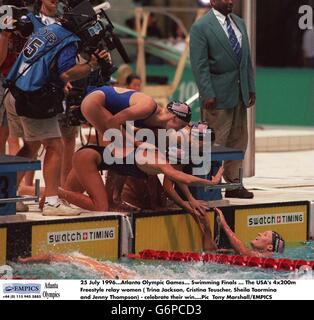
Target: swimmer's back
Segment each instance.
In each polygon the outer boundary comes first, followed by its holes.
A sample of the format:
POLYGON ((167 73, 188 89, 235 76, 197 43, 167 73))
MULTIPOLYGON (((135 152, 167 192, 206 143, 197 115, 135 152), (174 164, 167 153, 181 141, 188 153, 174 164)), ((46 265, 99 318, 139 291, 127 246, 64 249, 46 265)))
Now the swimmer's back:
POLYGON ((135 127, 143 128, 146 127, 145 121, 157 112, 158 107, 156 103, 153 98, 148 95, 144 93, 124 88, 112 87, 106 86, 102 86, 92 91, 88 96, 99 95, 103 96, 102 106, 106 109, 113 115, 115 115, 131 107, 139 108, 139 112, 142 113, 142 117, 134 118, 135 122, 135 127))
POLYGON ((92 91, 91 93, 98 92, 102 92, 105 96, 105 105, 106 109, 112 113, 114 115, 120 112, 129 107, 133 104, 131 99, 133 95, 137 94, 140 95, 144 95, 134 90, 133 90, 122 88, 113 87, 107 86, 102 86, 92 91))

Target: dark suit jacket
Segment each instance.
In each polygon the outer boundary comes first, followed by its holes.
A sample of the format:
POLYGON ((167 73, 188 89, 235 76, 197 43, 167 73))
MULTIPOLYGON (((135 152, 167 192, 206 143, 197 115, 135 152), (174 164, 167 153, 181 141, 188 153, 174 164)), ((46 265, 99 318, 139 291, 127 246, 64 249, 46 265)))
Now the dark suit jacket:
POLYGON ((213 11, 211 11, 193 24, 190 34, 190 57, 192 70, 199 90, 202 105, 209 98, 217 98, 217 109, 233 108, 238 105, 240 95, 244 103, 247 107, 249 100, 249 93, 255 91, 254 75, 247 32, 244 22, 241 18, 233 14, 231 16, 242 34, 242 56, 240 64, 239 63, 226 34, 220 24, 213 11))

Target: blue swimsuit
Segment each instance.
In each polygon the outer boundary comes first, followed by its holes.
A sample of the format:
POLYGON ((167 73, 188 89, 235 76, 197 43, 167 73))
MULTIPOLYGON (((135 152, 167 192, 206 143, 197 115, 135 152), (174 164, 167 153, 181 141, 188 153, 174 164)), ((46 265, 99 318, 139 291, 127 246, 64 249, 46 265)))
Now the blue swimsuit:
MULTIPOLYGON (((106 98, 106 109, 114 115, 122 111, 130 106, 130 100, 132 95, 137 92, 133 90, 122 93, 118 93, 113 87, 107 86, 103 86, 95 89, 91 92, 100 91, 101 91, 105 94, 106 98)), ((142 119, 134 121, 135 126, 139 128, 144 128, 147 126, 143 123, 157 111, 157 104, 156 107, 153 112, 149 116, 144 119, 142 119)))

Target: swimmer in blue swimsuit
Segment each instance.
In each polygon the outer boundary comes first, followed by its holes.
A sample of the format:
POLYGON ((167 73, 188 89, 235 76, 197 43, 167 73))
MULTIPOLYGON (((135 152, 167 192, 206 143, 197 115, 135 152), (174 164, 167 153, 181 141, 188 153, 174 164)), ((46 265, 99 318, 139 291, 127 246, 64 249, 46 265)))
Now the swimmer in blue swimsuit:
POLYGON ((98 131, 102 135, 107 129, 114 128, 120 129, 121 125, 124 125, 126 121, 134 121, 137 128, 161 128, 179 130, 185 127, 191 121, 191 110, 189 106, 183 103, 171 103, 165 108, 160 107, 149 95, 136 91, 124 88, 103 86, 94 90, 86 96, 82 103, 81 108, 82 113, 89 123, 93 125, 98 131))

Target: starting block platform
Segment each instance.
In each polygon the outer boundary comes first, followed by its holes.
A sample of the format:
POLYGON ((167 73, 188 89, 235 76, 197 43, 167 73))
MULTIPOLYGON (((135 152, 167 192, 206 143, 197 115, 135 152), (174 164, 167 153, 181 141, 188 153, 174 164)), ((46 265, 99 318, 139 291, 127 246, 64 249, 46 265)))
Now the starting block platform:
POLYGON ((37 160, 32 160, 27 158, 4 155, 0 156, 0 216, 7 215, 12 215, 16 213, 16 207, 15 203, 18 201, 27 200, 35 200, 39 197, 17 197, 16 193, 16 189, 17 173, 23 171, 33 171, 41 169, 41 162, 37 160))

